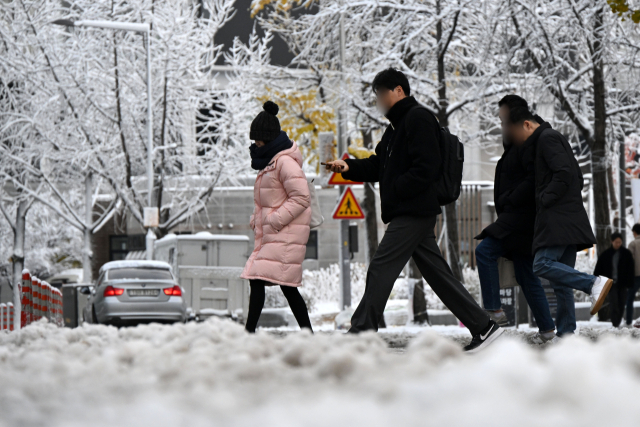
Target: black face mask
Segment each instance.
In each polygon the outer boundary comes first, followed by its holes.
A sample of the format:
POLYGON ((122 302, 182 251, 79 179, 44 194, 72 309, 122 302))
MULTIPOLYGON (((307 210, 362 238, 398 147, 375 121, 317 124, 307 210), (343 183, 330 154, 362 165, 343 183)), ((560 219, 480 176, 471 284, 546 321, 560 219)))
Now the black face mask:
POLYGON ((280 135, 274 140, 259 148, 254 142, 249 148, 251 157, 252 158, 251 167, 256 170, 262 170, 269 164, 274 156, 280 152, 290 148, 293 146, 293 142, 287 136, 286 132, 281 131, 280 135))

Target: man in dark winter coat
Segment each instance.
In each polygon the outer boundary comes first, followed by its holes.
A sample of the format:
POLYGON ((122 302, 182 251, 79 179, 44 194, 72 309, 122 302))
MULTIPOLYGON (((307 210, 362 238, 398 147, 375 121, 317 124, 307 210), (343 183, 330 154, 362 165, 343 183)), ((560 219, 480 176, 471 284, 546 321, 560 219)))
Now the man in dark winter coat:
POLYGON ((618 327, 621 323, 626 301, 627 289, 633 288, 635 273, 634 259, 631 251, 623 246, 622 235, 616 232, 611 235, 612 246, 599 255, 597 263, 594 272, 595 276, 601 275, 609 277, 613 280, 613 284, 609 293, 609 300, 612 326, 618 327))
POLYGON ((381 215, 384 222, 389 224, 384 236, 369 266, 366 281, 365 293, 352 318, 350 332, 376 330, 395 281, 409 259, 413 258, 423 276, 438 296, 453 313, 472 333, 472 341, 464 350, 474 352, 485 347, 499 336, 503 331, 480 307, 460 282, 454 278, 436 243, 434 231, 437 216, 441 211, 434 185, 441 173, 441 137, 437 119, 411 96, 408 80, 402 72, 388 68, 377 75, 372 84, 379 108, 383 110, 390 123, 377 146, 375 155, 365 159, 336 160, 328 163, 327 168, 335 172, 341 172, 344 178, 355 181, 380 182, 381 215))
MULTIPOLYGON (((501 256, 513 260, 517 282, 521 287, 538 325, 539 333, 535 340, 541 343, 553 340, 555 336, 555 327, 547 299, 539 279, 533 272, 533 256, 531 249, 533 238, 536 208, 535 201, 535 173, 534 162, 535 146, 530 142, 519 145, 504 134, 504 152, 496 167, 494 189, 494 198, 497 220, 486 228, 475 238, 483 240, 476 249, 476 258, 484 306, 491 318, 502 326, 507 324, 506 316, 501 306, 498 261, 501 256)), ((510 114, 508 103, 513 95, 508 95, 499 102, 501 122, 508 128, 510 114)), ((514 120, 519 121, 519 117, 513 116, 514 120)))
POLYGON ((593 246, 595 239, 582 199, 583 177, 576 159, 566 138, 541 119, 531 113, 525 100, 517 96, 513 95, 504 106, 509 112, 506 130, 513 140, 535 146, 535 181, 536 215, 532 250, 535 255, 533 268, 536 275, 550 281, 558 300, 556 323, 558 336, 574 333, 576 327, 573 289, 577 289, 591 295, 591 315, 595 314, 601 307, 613 281, 604 276, 598 277, 575 270, 576 252, 593 246))

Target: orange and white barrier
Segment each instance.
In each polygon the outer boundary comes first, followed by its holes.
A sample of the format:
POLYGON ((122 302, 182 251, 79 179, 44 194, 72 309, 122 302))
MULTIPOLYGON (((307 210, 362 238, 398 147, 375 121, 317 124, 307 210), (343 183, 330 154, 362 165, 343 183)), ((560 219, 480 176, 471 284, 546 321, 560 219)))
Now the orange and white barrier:
POLYGON ((6 316, 7 318, 6 304, 2 303, 0 305, 0 330, 4 330, 5 329, 5 325, 7 322, 6 316))
MULTIPOLYGON (((60 327, 64 326, 63 322, 62 299, 62 292, 46 282, 30 275, 29 271, 25 269, 22 273, 21 293, 20 300, 21 309, 18 318, 20 323, 20 327, 24 327, 29 324, 46 317, 50 322, 60 327)), ((14 307, 12 303, 5 304, 0 304, 0 330, 14 330, 14 311, 14 307)))
POLYGON ((13 320, 14 312, 14 308, 12 303, 3 304, 0 304, 0 330, 7 330, 12 331, 14 328, 14 318, 13 320))

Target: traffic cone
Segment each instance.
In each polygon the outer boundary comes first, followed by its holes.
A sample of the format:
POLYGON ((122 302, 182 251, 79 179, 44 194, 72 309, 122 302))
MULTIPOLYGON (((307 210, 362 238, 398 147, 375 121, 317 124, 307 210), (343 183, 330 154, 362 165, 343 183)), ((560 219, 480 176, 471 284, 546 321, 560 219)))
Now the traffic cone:
POLYGON ((13 303, 8 303, 7 305, 8 319, 7 323, 8 325, 8 330, 13 332, 14 328, 14 308, 13 303))
POLYGON ((43 281, 42 284, 42 305, 43 317, 48 318, 46 319, 50 320, 50 292, 48 283, 43 281))
POLYGON ((32 298, 32 311, 31 315, 32 317, 31 321, 33 322, 39 320, 40 310, 40 292, 39 279, 33 275, 32 280, 31 294, 32 298))
POLYGON ((31 277, 29 272, 26 268, 22 273, 22 297, 21 301, 22 305, 21 318, 21 327, 25 327, 27 325, 31 322, 30 316, 31 310, 31 277))

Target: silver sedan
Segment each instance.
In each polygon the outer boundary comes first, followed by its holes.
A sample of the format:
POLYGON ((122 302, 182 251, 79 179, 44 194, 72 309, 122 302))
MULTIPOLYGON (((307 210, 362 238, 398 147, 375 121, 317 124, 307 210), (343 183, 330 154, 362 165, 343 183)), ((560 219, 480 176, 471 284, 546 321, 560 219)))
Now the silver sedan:
POLYGON ((105 264, 100 270, 99 277, 95 285, 89 289, 82 289, 81 292, 89 295, 88 303, 83 312, 84 320, 93 323, 121 325, 149 322, 184 322, 187 318, 187 312, 186 303, 182 296, 183 290, 178 284, 173 275, 169 264, 158 261, 115 261, 105 264))

